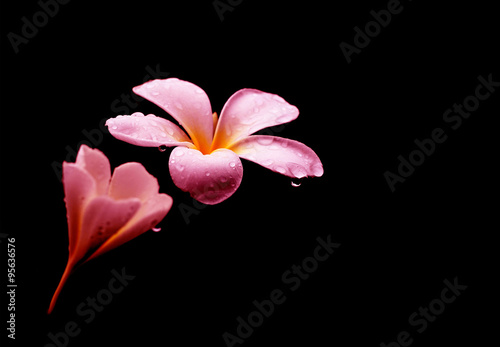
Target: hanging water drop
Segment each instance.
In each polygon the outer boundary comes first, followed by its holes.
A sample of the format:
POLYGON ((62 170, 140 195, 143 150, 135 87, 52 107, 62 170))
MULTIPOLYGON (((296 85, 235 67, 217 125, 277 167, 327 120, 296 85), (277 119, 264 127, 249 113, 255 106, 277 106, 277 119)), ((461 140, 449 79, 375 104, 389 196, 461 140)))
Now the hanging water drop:
POLYGON ((155 227, 151 229, 153 232, 160 232, 161 231, 161 227, 155 227))
POLYGON ((302 182, 302 178, 293 178, 292 177, 291 182, 292 187, 297 187, 301 186, 302 182))
POLYGON ((166 151, 168 147, 165 145, 160 145, 158 148, 160 152, 164 152, 166 151))

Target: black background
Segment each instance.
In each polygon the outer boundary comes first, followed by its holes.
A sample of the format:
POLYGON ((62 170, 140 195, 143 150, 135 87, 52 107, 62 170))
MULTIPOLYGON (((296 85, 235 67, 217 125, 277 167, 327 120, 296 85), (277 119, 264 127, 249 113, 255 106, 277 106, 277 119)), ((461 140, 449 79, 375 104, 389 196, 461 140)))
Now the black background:
MULTIPOLYGON (((251 301, 268 299, 272 289, 283 289, 287 299, 242 345, 249 346, 303 345, 312 346, 376 346, 393 341, 403 329, 411 334, 414 346, 481 345, 492 341, 496 327, 489 314, 499 310, 494 268, 497 193, 494 189, 498 175, 494 121, 499 111, 498 92, 494 93, 455 131, 442 121, 444 111, 475 92, 479 75, 498 81, 498 19, 492 6, 474 2, 402 1, 403 10, 348 64, 338 45, 343 41, 353 45, 354 28, 373 20, 369 11, 387 8, 387 1, 338 1, 334 3, 244 0, 220 20, 211 2, 108 1, 104 2, 70 1, 15 54, 7 37, 9 32, 21 33, 23 15, 30 19, 41 8, 34 0, 15 3, 2 2, 1 149, 1 232, 16 238, 17 281, 16 338, 7 345, 42 346, 49 343, 48 333, 60 333, 68 321, 76 321, 82 332, 69 339, 68 346, 145 345, 225 346, 223 332, 236 333, 238 315, 245 318, 254 308, 251 301), (67 261, 67 233, 63 188, 51 164, 64 161, 85 137, 82 131, 98 129, 101 120, 118 115, 110 106, 137 85, 157 66, 164 73, 196 84, 205 90, 218 114, 231 94, 242 88, 254 88, 277 94, 300 109, 300 117, 274 134, 303 142, 315 150, 324 163, 325 176, 304 180, 299 188, 292 187, 288 178, 244 160, 244 178, 238 191, 223 203, 201 209, 186 222, 178 206, 201 207, 172 183, 167 166, 169 151, 131 146, 105 133, 97 146, 110 160, 112 168, 129 161, 140 161, 160 182, 160 191, 173 196, 174 204, 157 234, 151 231, 78 269, 69 279, 51 316, 45 313, 67 261), (382 174, 387 170, 397 173, 398 157, 416 149, 414 140, 426 138, 439 126, 449 136, 392 194, 382 174), (74 311, 79 304, 108 285, 112 269, 123 269, 136 278, 88 324, 74 311), (293 292, 281 279, 282 273, 313 254, 317 237, 328 238, 342 246, 293 292), (445 278, 469 286, 422 334, 409 324, 407 317, 440 296, 445 278)), ((168 117, 162 110, 145 100, 131 110, 168 117)), ((7 299, 4 295, 1 310, 2 338, 6 337, 7 299)), ((2 239, 2 281, 6 280, 6 240, 2 239)))

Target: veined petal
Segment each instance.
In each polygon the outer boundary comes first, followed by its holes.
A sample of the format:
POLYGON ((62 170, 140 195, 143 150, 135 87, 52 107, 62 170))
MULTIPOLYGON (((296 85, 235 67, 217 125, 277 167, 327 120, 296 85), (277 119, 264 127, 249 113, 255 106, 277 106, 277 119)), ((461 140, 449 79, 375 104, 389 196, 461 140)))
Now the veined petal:
POLYGON ((254 135, 246 138, 232 145, 230 149, 243 158, 254 162, 271 170, 290 177, 300 178, 308 176, 314 176, 318 177, 323 175, 323 167, 319 158, 313 150, 300 142, 284 138, 264 135, 254 135))
POLYGON ((133 91, 137 94, 154 103, 163 109, 179 122, 179 123, 186 131, 197 148, 204 153, 208 153, 212 142, 213 134, 213 122, 211 106, 209 99, 205 92, 199 87, 189 82, 183 81, 176 78, 170 78, 162 80, 152 80, 134 88, 133 91))
POLYGON ((88 260, 92 259, 121 245, 133 239, 154 227, 166 216, 172 205, 172 198, 166 194, 156 194, 150 197, 147 201, 143 202, 141 207, 128 223, 121 228, 106 241, 90 256, 88 260))
POLYGON ((81 145, 77 155, 76 162, 77 166, 83 169, 87 172, 94 178, 96 185, 96 194, 101 195, 106 194, 107 192, 111 174, 110 164, 108 158, 100 150, 96 149, 92 149, 84 144, 81 145))
POLYGON ((224 106, 219 119, 215 133, 212 149, 221 148, 229 148, 231 144, 248 136, 264 128, 290 122, 298 117, 299 111, 295 106, 291 105, 278 95, 267 93, 253 89, 241 89, 230 97, 224 106))
POLYGON ((151 114, 146 116, 139 112, 136 112, 129 116, 118 116, 107 120, 106 123, 110 132, 115 138, 134 145, 147 147, 172 146, 182 146, 193 147, 193 143, 182 129, 175 124, 163 118, 158 117, 151 114))
POLYGON ((169 165, 170 173, 174 183, 178 187, 182 190, 190 193, 193 198, 203 203, 212 205, 219 203, 228 198, 239 188, 243 174, 243 170, 240 159, 234 152, 227 149, 219 149, 207 155, 202 154, 199 150, 177 147, 172 152, 170 156, 169 165))

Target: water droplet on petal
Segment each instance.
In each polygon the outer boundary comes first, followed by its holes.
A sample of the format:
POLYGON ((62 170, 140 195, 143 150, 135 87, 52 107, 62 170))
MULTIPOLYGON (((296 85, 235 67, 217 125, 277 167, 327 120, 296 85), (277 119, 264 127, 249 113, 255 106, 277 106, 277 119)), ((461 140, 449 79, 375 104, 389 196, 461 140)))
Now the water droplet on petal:
POLYGON ((160 232, 161 231, 161 227, 157 227, 150 229, 154 232, 160 232))
POLYGON ((294 178, 293 179, 292 177, 291 182, 292 187, 299 187, 302 183, 302 179, 294 178))
POLYGON ((274 170, 281 174, 285 174, 287 170, 284 167, 280 166, 276 166, 275 165, 274 170))
POLYGON ((160 152, 164 152, 166 151, 168 147, 165 145, 160 145, 158 148, 160 152))
POLYGON ((230 162, 229 165, 231 168, 235 168, 236 164, 235 162, 230 162))
POLYGON ((307 176, 307 170, 303 167, 299 165, 293 164, 289 163, 291 164, 288 164, 290 171, 296 178, 300 178, 299 179, 307 176))
POLYGON ((267 146, 271 145, 273 143, 274 139, 273 137, 269 136, 259 136, 257 139, 257 141, 260 145, 267 146))
POLYGON ((266 166, 270 166, 271 165, 274 163, 274 160, 270 159, 267 159, 263 161, 262 164, 262 165, 266 166))

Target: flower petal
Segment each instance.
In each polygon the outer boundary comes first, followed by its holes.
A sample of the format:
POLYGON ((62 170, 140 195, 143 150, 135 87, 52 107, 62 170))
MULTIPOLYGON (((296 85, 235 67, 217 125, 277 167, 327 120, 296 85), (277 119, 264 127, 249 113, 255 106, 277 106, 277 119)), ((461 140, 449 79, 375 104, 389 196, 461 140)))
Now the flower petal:
POLYGON ((158 182, 156 178, 147 172, 147 171, 142 164, 134 162, 128 162, 115 168, 109 187, 109 196, 116 200, 132 198, 138 198, 143 202, 147 201, 151 196, 158 194, 159 188, 158 182))
POLYGON ((141 201, 137 198, 132 198, 120 200, 115 200, 109 196, 103 195, 95 198, 86 207, 82 221, 81 229, 76 258, 84 257, 89 251, 93 251, 107 240, 121 228, 134 216, 141 206, 141 201))
POLYGON ((107 193, 109 183, 111 175, 110 163, 107 157, 100 150, 96 149, 92 149, 84 144, 81 145, 77 155, 76 162, 78 166, 86 171, 94 178, 96 185, 96 194, 101 195, 107 193))
POLYGON ((99 247, 88 260, 92 259, 121 245, 133 239, 154 227, 164 218, 170 209, 173 201, 171 197, 166 194, 156 194, 148 199, 146 202, 143 202, 141 207, 129 222, 119 230, 99 247))
POLYGON ((299 111, 295 106, 291 105, 278 95, 267 93, 253 89, 241 89, 230 97, 224 106, 215 132, 212 149, 221 148, 227 148, 235 142, 250 135, 251 134, 264 128, 290 122, 298 117, 299 111))
POLYGON ((69 253, 71 258, 74 253, 78 242, 80 231, 80 227, 84 209, 88 202, 92 200, 96 193, 96 183, 93 177, 85 170, 75 163, 71 163, 63 162, 63 171, 62 180, 64 188, 67 214, 69 245, 69 253))
POLYGON ((113 136, 118 139, 134 145, 147 147, 172 146, 184 146, 193 147, 192 142, 182 129, 175 124, 163 118, 158 117, 151 114, 146 116, 139 112, 136 112, 129 116, 118 116, 107 120, 106 125, 113 136))
POLYGON ((219 149, 205 156, 198 150, 181 147, 177 147, 171 152, 169 163, 169 167, 171 176, 175 185, 184 191, 188 191, 193 198, 203 203, 213 205, 221 202, 231 196, 239 188, 243 174, 243 169, 239 157, 233 152, 227 149, 219 149))
POLYGON ((201 88, 191 83, 174 78, 161 80, 152 80, 134 88, 133 91, 137 94, 154 103, 163 109, 179 122, 179 123, 187 132, 198 149, 203 152, 209 152, 213 135, 213 120, 210 102, 208 97, 201 88))
POLYGON ((271 170, 290 177, 300 178, 308 176, 314 176, 318 177, 323 175, 323 167, 319 158, 313 150, 300 142, 280 137, 261 135, 254 135, 241 140, 229 148, 242 158, 252 161, 271 170))

